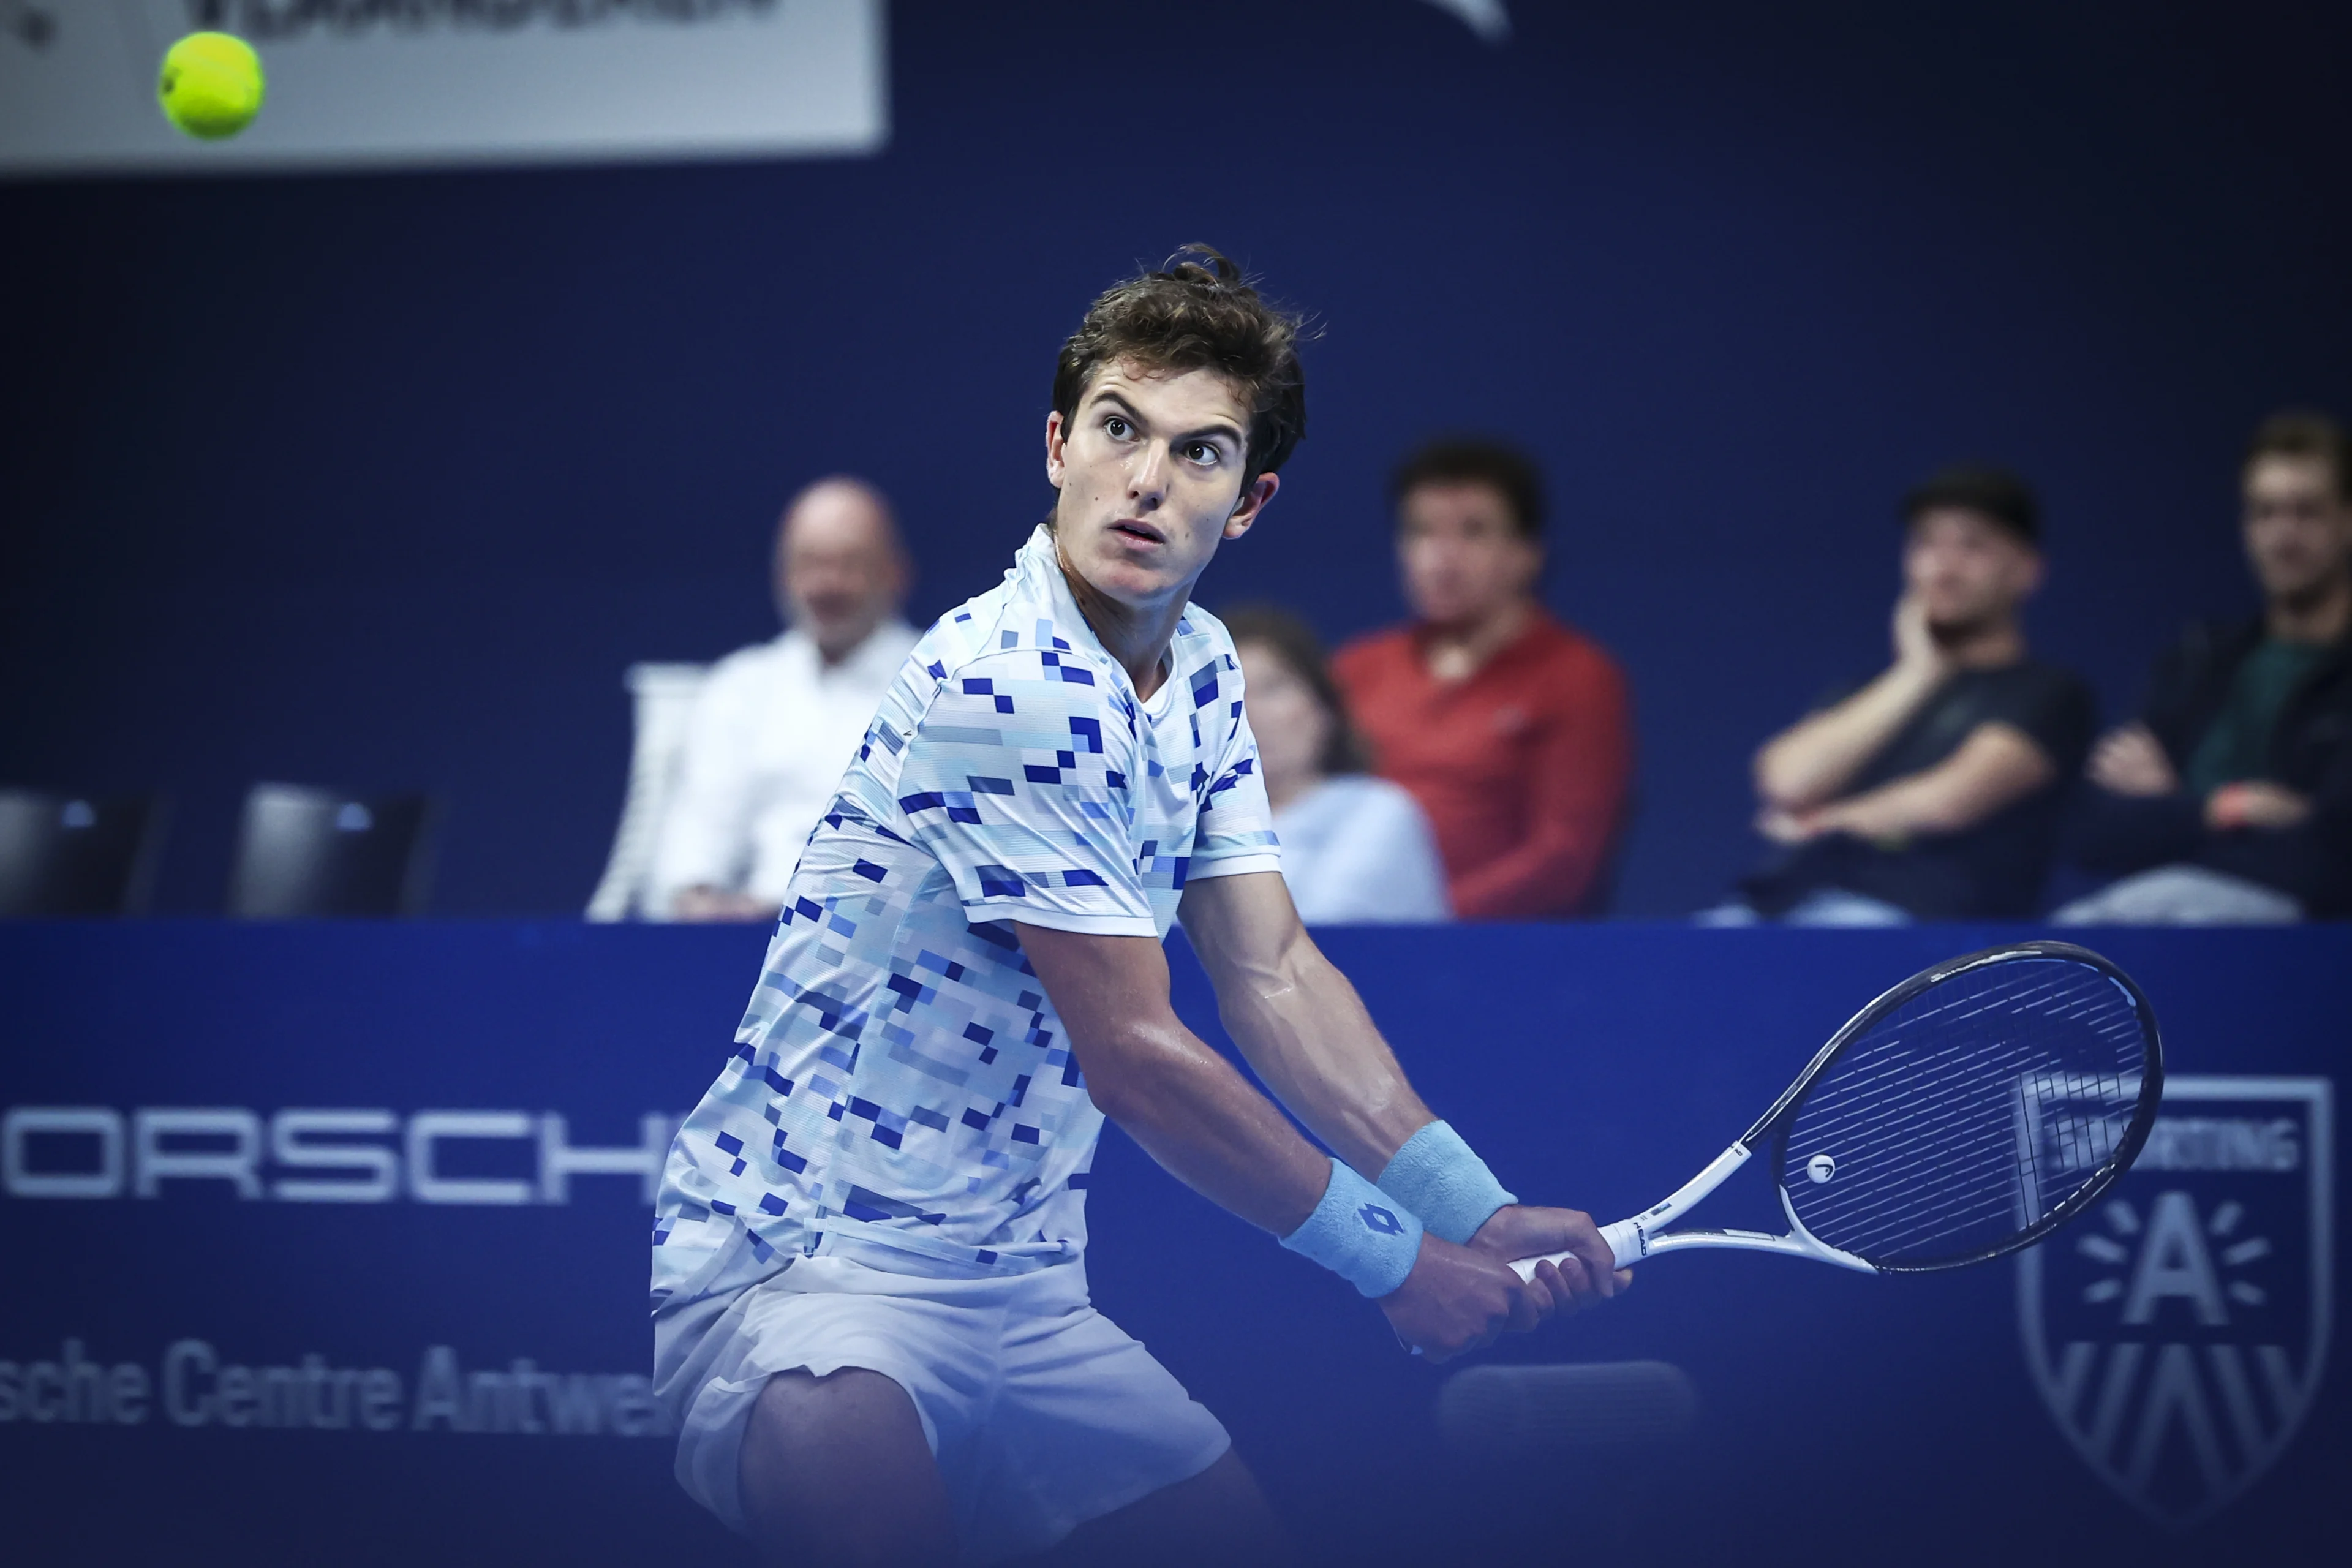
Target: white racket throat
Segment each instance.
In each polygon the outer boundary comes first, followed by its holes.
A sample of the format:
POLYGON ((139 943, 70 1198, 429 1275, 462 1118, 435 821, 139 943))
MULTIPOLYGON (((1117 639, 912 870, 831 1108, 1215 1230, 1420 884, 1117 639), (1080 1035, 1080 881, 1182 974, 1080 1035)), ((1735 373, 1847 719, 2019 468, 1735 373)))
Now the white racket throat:
MULTIPOLYGON (((1744 1142, 1736 1142, 1688 1182, 1648 1211, 1601 1227, 1601 1237, 1611 1246, 1616 1268, 1623 1268, 1659 1253, 1698 1247, 1735 1248, 1809 1258, 1867 1272, 1878 1272, 1870 1263, 1822 1243, 1807 1231, 1781 1198, 1791 1226, 1790 1234, 1779 1235, 1738 1229, 1668 1231, 1664 1228, 1680 1214, 1711 1194, 1752 1157, 1752 1152, 1744 1142)), ((1511 1267, 1524 1279, 1531 1279, 1538 1263, 1549 1261, 1556 1266, 1571 1255, 1562 1252, 1516 1260, 1511 1267)))

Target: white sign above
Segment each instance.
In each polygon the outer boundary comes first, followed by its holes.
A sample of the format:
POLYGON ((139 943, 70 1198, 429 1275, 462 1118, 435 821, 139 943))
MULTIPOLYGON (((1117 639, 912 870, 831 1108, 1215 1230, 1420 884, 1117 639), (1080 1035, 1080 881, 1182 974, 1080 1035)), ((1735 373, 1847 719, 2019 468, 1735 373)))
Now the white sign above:
POLYGON ((872 153, 887 141, 887 19, 884 0, 0 0, 0 175, 232 173, 872 153), (196 29, 235 32, 260 51, 268 92, 257 120, 233 140, 200 143, 172 128, 155 102, 160 61, 175 38, 196 29))

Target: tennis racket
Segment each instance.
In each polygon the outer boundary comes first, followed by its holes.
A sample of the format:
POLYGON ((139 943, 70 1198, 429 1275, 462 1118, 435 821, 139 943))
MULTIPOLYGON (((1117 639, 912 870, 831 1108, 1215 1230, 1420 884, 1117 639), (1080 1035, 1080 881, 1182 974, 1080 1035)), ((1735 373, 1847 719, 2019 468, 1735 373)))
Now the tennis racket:
MULTIPOLYGON (((1876 1273, 1920 1272, 1979 1263, 2035 1243, 2084 1210, 2129 1166, 2147 1138, 2162 1094, 2161 1046, 2152 1008, 2126 974, 2099 954, 2069 943, 2034 941, 1972 953, 1935 965, 1878 996, 1831 1037, 1798 1079, 1748 1131, 1680 1189, 1641 1215, 1601 1227, 1620 1268, 1663 1252, 1712 1247, 1779 1253, 1876 1273), (1767 1143, 1788 1232, 1666 1228, 1745 1165, 1767 1143)), ((1513 1264, 1526 1277, 1542 1258, 1513 1264)))

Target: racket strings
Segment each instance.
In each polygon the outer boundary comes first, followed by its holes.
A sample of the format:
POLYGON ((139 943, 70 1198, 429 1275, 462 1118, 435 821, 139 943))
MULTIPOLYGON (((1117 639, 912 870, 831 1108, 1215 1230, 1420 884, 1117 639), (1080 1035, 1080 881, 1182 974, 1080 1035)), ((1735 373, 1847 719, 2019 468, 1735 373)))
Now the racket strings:
POLYGON ((2149 1042, 2135 999, 2102 970, 2070 959, 2035 956, 1982 965, 1948 977, 1866 1024, 1810 1089, 1790 1121, 1781 1184, 1796 1218, 1821 1241, 1875 1262, 1913 1265, 1995 1250, 2065 1203, 2117 1148, 2136 1105, 2149 1042))
MULTIPOLYGON (((1991 1075, 2004 1089, 2017 1052, 1993 1056, 1974 1077, 1952 1069, 1970 1060, 1969 1049, 1889 1051, 1881 1041, 1866 1057, 1885 1058, 1822 1098, 1804 1133, 1847 1149, 1846 1177, 1836 1194, 1803 1205, 1813 1223, 1833 1227, 1847 1250, 1911 1255, 2010 1215, 2029 1225, 2038 1205, 2013 1202, 2022 1191, 2039 1194, 2033 1140, 2027 1138, 2021 1183, 2015 1118, 1988 1101, 1983 1077, 1991 1075), (1899 1081, 1911 1089, 1897 1106, 1887 1103, 1889 1088, 1899 1081), (1856 1152, 1866 1162, 1863 1171, 1854 1170, 1856 1152), (1887 1180, 1893 1173, 1907 1173, 1909 1180, 1887 1180)), ((2104 1100, 2111 1091, 2111 1074, 2042 1073, 2025 1078, 2022 1091, 2039 1102, 2056 1094, 2076 1103, 2086 1094, 2104 1100)), ((1990 1010, 1979 1005, 1919 1010, 1909 1038, 1916 1047, 1917 1024, 1983 1018, 1990 1010)), ((2028 1006, 2049 998, 2028 994, 2018 999, 2028 1006)))
MULTIPOLYGON (((1885 1126, 1860 1126, 1848 1117, 1808 1130, 1827 1143, 1860 1151, 1868 1163, 1858 1173, 1849 1156, 1843 1196, 1801 1206, 1810 1224, 1834 1227, 1844 1249, 1872 1256, 1925 1256, 1923 1250, 1983 1225, 2000 1237, 2032 1224, 2049 1209, 2041 1195, 2048 1186, 2032 1129, 2041 1124, 2060 1146, 2114 1145, 2116 1137, 2085 1137, 2081 1114, 2018 1117, 2005 1108, 1976 1115, 1978 1097, 1950 1092, 1923 1096, 1903 1107, 1903 1120, 1885 1126), (1877 1178, 1867 1183, 1851 1179, 1867 1173, 1877 1178)), ((2127 1085, 2102 1077, 2038 1075, 2019 1086, 2024 1103, 2035 1111, 2047 1105, 2079 1106, 2085 1099, 2104 1104, 2127 1085)), ((2065 1163, 2076 1169, 2085 1168, 2079 1157, 2065 1163)))

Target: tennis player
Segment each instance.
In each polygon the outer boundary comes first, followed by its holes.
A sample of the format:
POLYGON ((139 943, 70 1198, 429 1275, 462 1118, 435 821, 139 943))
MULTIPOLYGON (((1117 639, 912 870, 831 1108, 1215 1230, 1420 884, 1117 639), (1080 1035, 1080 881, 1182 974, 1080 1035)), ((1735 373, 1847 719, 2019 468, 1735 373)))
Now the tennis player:
POLYGON ((1060 495, 999 585, 940 618, 912 652, 803 855, 731 1058, 672 1146, 653 1236, 656 1385, 680 1432, 677 1472, 688 1492, 781 1563, 996 1562, 1055 1546, 1123 1560, 1259 1562, 1282 1554, 1280 1531, 1219 1423, 1088 1300, 1084 1194, 1105 1114, 1182 1181, 1374 1298, 1402 1341, 1440 1360, 1612 1294, 1624 1280, 1585 1214, 1518 1205, 1478 1157, 1417 1098, 1351 987, 1307 937, 1286 891, 1231 640, 1190 595, 1220 545, 1247 534, 1272 499, 1306 420, 1296 320, 1269 306, 1221 255, 1182 260, 1105 292, 1061 351, 1045 431, 1046 477, 1060 495), (1162 939, 1180 911, 1233 1037, 1262 1079, 1339 1158, 1320 1152, 1171 1011, 1162 939), (1507 1260, 1567 1250, 1523 1282, 1507 1260))

